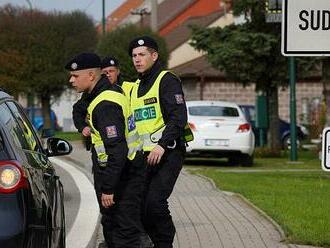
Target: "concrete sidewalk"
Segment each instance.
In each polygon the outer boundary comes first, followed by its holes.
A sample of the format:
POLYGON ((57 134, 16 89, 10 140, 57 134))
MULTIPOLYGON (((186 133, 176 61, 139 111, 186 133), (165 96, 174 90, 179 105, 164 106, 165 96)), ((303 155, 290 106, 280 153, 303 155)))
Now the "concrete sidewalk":
MULTIPOLYGON (((183 169, 170 200, 170 208, 177 231, 174 243, 174 248, 282 248, 288 247, 305 248, 312 246, 305 246, 286 244, 282 242, 285 238, 283 232, 277 224, 247 201, 238 195, 218 190, 209 179, 189 174, 183 169)), ((90 154, 84 150, 81 143, 73 142, 74 150, 69 158, 86 167, 85 169, 91 168, 90 154)))

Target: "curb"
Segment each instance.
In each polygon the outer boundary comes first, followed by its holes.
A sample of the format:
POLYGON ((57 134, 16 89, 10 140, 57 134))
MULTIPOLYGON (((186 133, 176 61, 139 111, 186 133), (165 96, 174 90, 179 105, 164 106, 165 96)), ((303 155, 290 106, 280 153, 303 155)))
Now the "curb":
POLYGON ((197 176, 206 180, 211 184, 213 189, 220 192, 225 194, 228 195, 236 197, 240 199, 248 205, 255 210, 262 216, 270 222, 279 233, 280 234, 281 242, 285 242, 285 241, 287 238, 284 231, 283 230, 278 223, 277 223, 268 215, 262 210, 255 205, 242 195, 238 193, 223 191, 216 187, 214 180, 203 175, 196 173, 198 174, 192 174, 188 172, 189 174, 197 176))

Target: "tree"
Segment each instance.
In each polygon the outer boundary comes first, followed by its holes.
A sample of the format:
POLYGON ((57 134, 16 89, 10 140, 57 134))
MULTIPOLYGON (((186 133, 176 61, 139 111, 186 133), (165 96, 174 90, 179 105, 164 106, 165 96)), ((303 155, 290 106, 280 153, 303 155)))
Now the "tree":
MULTIPOLYGON (((256 90, 264 92, 267 97, 269 117, 269 138, 271 149, 275 151, 279 150, 280 146, 280 142, 278 138, 279 131, 278 110, 278 87, 281 85, 287 85, 288 79, 288 63, 286 58, 281 55, 280 48, 280 40, 281 28, 279 23, 265 23, 265 5, 264 1, 256 0, 235 0, 233 7, 234 16, 244 15, 246 20, 245 24, 237 25, 233 24, 223 28, 219 27, 204 29, 197 27, 193 27, 193 32, 191 45, 197 49, 207 52, 208 61, 216 68, 225 71, 227 77, 232 80, 246 85, 252 82, 256 84, 256 90)), ((299 62, 301 71, 308 71, 315 61, 307 61, 302 58, 299 62)))
POLYGON ((53 97, 58 97, 69 87, 67 71, 63 68, 68 59, 77 53, 89 50, 93 50, 97 41, 97 34, 92 19, 82 12, 76 11, 70 13, 52 12, 50 13, 37 10, 29 10, 22 8, 18 8, 8 5, 0 9, 0 52, 17 59, 9 61, 3 61, 1 62, 8 65, 0 70, 0 77, 8 80, 12 80, 16 84, 1 83, 1 86, 12 92, 31 93, 38 97, 42 105, 44 120, 44 128, 51 128, 50 115, 50 99, 53 97))
POLYGON ((167 65, 168 59, 168 53, 166 47, 165 41, 160 36, 153 32, 149 28, 139 27, 135 25, 125 25, 127 26, 120 27, 112 31, 101 37, 97 46, 97 51, 100 55, 104 56, 108 56, 110 55, 116 57, 120 62, 120 69, 123 76, 126 81, 135 81, 137 77, 136 71, 133 65, 131 56, 128 54, 128 50, 129 42, 138 36, 147 35, 154 38, 157 42, 159 47, 160 58, 162 59, 163 64, 167 65))

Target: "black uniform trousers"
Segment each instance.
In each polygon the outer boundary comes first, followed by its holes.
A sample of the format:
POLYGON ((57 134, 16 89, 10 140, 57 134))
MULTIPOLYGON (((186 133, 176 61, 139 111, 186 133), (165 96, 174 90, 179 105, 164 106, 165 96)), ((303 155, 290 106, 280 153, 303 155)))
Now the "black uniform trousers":
MULTIPOLYGON (((174 237, 176 232, 169 209, 168 200, 173 190, 176 181, 182 168, 185 152, 179 149, 175 149, 166 151, 162 158, 161 162, 157 165, 153 166, 147 166, 147 172, 144 193, 143 209, 144 213, 142 219, 144 227, 154 244, 154 248, 172 248, 174 237)), ((145 154, 145 160, 147 155, 145 154)))
POLYGON ((109 248, 137 248, 140 244, 141 222, 141 206, 142 194, 145 177, 145 167, 143 161, 143 153, 139 151, 133 161, 127 160, 127 164, 123 170, 120 182, 114 193, 114 205, 108 208, 104 208, 101 203, 101 194, 102 196, 101 187, 102 183, 101 181, 102 167, 97 165, 96 154, 94 148, 92 154, 94 178, 94 185, 100 209, 102 216, 101 223, 103 227, 103 232, 105 240, 109 248))

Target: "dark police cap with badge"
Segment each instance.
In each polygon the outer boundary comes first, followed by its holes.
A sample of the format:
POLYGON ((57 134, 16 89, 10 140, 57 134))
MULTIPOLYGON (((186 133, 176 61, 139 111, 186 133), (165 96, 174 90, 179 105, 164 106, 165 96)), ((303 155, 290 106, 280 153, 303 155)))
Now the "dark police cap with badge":
POLYGON ((101 65, 101 69, 112 66, 119 67, 119 62, 115 57, 109 56, 107 57, 106 57, 102 60, 101 65))
POLYGON ((158 45, 156 41, 152 38, 148 36, 142 36, 134 39, 130 42, 128 51, 130 56, 132 55, 132 51, 133 49, 138 47, 145 46, 149 48, 151 48, 157 51, 158 53, 158 45))
POLYGON ((66 69, 70 71, 75 71, 87 69, 96 68, 100 68, 101 66, 101 61, 100 57, 97 54, 93 53, 81 53, 72 58, 65 66, 65 70, 66 69))

